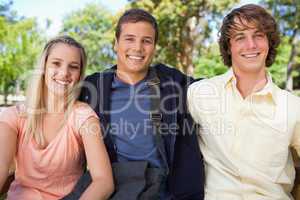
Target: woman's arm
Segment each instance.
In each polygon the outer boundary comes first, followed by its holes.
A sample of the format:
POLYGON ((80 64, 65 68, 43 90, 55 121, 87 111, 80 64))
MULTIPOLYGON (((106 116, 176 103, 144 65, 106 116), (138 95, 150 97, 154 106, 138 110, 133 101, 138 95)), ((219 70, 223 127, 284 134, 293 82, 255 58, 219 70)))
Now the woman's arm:
POLYGON ((0 190, 1 190, 7 178, 9 173, 9 169, 13 160, 14 156, 16 152, 17 137, 17 133, 11 128, 6 124, 2 122, 0 122, 0 171, 0 190))
POLYGON ((80 200, 90 200, 94 199, 97 200, 101 200, 108 199, 114 190, 114 186, 111 166, 108 155, 102 137, 99 122, 95 117, 91 117, 85 122, 80 129, 80 133, 83 141, 88 166, 92 178, 92 182, 86 190, 81 196, 80 200))

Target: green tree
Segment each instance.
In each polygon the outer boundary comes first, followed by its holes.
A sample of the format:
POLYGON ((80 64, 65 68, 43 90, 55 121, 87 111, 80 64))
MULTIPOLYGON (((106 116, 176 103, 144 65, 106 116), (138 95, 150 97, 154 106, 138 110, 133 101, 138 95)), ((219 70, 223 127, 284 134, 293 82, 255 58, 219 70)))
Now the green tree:
POLYGON ((210 45, 205 49, 202 52, 202 56, 197 59, 195 63, 195 77, 198 78, 208 78, 225 73, 227 71, 228 67, 224 65, 221 57, 219 52, 218 43, 215 42, 210 45))
POLYGON ((288 55, 292 48, 289 42, 290 38, 288 37, 282 37, 281 43, 279 47, 278 48, 276 59, 274 63, 269 69, 269 71, 272 75, 273 80, 276 84, 282 88, 285 88, 286 78, 286 66, 287 66, 289 61, 289 57, 288 55))
POLYGON ((175 66, 184 72, 191 75, 194 73, 194 65, 197 59, 205 52, 208 45, 210 43, 216 38, 216 33, 212 31, 217 27, 224 13, 236 3, 240 1, 238 0, 209 1, 203 0, 131 0, 131 7, 143 8, 152 13, 157 19, 160 31, 160 37, 158 45, 156 61, 158 60, 169 64, 175 66))
POLYGON ((293 69, 297 66, 299 66, 300 60, 300 0, 264 0, 262 3, 269 7, 273 14, 277 20, 280 29, 284 36, 288 37, 288 44, 292 47, 286 53, 287 58, 288 56, 288 61, 286 65, 286 81, 285 88, 289 90, 293 90, 293 76, 297 73, 293 73, 293 69))
POLYGON ((0 93, 4 94, 6 104, 7 97, 8 93, 13 93, 18 85, 24 84, 26 78, 24 78, 25 74, 34 66, 37 54, 40 50, 41 38, 39 34, 40 33, 35 19, 28 19, 22 18, 17 16, 15 12, 10 10, 11 2, 7 3, 0 4, 0 69, 1 73, 0 80, 0 93))
POLYGON ((62 32, 70 35, 79 40, 85 47, 87 51, 88 57, 88 73, 96 71, 100 71, 111 64, 114 59, 113 44, 113 32, 112 30, 113 18, 111 14, 99 4, 93 3, 94 4, 89 4, 82 9, 74 12, 68 15, 63 21, 63 28, 62 32))

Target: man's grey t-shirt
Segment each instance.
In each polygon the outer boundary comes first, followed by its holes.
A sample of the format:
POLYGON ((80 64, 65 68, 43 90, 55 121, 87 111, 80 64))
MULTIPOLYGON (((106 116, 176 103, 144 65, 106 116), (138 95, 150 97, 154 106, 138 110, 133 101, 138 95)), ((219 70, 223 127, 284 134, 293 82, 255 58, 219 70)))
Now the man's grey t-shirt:
POLYGON ((127 161, 147 160, 154 167, 162 167, 162 161, 157 148, 155 144, 154 131, 149 115, 149 112, 151 104, 149 96, 150 92, 149 86, 147 83, 147 77, 139 82, 133 85, 128 84, 121 81, 115 76, 112 83, 111 104, 110 121, 111 119, 110 128, 110 132, 117 152, 118 162, 127 161))

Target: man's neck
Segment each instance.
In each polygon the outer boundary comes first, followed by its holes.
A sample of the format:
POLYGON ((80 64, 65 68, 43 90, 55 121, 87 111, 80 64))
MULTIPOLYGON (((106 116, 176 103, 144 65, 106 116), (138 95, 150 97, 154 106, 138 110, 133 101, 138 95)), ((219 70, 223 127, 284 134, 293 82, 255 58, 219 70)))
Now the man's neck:
POLYGON ((121 71, 117 69, 116 71, 116 75, 118 79, 125 83, 132 85, 136 84, 137 83, 145 78, 147 74, 147 71, 139 73, 130 73, 122 71, 121 71))
POLYGON ((245 98, 255 92, 259 91, 264 88, 264 87, 267 83, 267 77, 266 70, 264 69, 258 72, 251 73, 249 72, 237 71, 233 69, 233 71, 237 80, 237 88, 242 96, 244 98, 245 98))

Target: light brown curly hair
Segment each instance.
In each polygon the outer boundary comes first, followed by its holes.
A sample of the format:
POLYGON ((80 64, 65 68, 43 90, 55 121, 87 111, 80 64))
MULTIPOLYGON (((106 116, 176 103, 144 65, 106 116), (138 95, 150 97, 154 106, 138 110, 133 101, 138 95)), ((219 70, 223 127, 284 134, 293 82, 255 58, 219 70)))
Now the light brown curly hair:
POLYGON ((280 43, 280 36, 277 25, 275 20, 265 9, 260 6, 253 4, 248 4, 232 10, 223 20, 221 28, 219 32, 220 35, 219 40, 219 47, 220 51, 223 61, 226 66, 231 67, 232 65, 232 61, 230 49, 230 41, 233 31, 241 30, 239 23, 243 24, 243 28, 254 28, 242 22, 245 22, 255 24, 256 28, 266 34, 268 41, 269 46, 269 50, 266 61, 266 66, 269 67, 274 63, 277 51, 277 48, 280 43))

